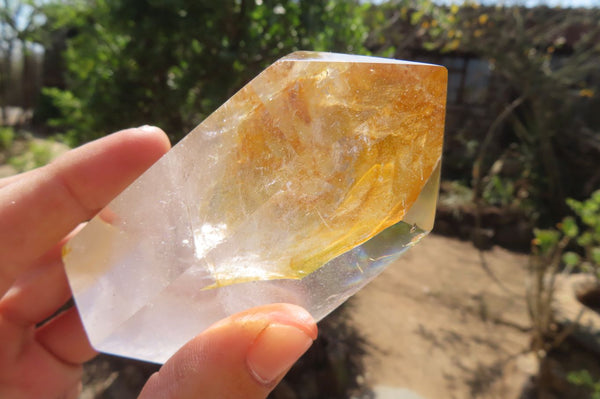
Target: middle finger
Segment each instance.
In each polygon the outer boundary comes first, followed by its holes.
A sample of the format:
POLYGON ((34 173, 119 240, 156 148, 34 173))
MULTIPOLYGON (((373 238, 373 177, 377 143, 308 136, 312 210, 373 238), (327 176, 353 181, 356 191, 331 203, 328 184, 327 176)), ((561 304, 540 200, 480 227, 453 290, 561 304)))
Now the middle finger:
POLYGON ((62 262, 58 258, 45 265, 33 268, 18 279, 0 301, 0 313, 6 321, 24 328, 40 323, 55 313, 72 296, 62 262))

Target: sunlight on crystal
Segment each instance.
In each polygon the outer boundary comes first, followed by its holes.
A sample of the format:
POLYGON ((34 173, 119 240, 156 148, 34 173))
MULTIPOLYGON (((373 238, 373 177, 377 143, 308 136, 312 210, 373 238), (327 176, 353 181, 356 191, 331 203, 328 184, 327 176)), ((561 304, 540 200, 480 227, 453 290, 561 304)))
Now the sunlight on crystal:
POLYGON ((215 226, 209 224, 205 224, 194 231, 195 252, 197 257, 201 258, 205 256, 207 252, 217 246, 226 236, 227 225, 223 224, 219 224, 215 226))
POLYGON ((221 318, 257 305, 286 301, 305 307, 318 321, 370 281, 432 229, 438 190, 445 114, 446 70, 439 66, 379 58, 327 53, 296 52, 279 60, 256 77, 204 121, 121 194, 64 247, 63 257, 73 295, 91 343, 100 351, 162 363, 184 343, 221 318))

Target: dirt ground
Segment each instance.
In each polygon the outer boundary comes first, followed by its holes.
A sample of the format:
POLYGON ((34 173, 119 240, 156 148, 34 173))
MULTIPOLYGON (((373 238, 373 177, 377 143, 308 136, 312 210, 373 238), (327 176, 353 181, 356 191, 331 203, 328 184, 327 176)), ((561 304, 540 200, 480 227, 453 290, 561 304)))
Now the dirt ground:
POLYGON ((351 300, 353 322, 366 340, 365 377, 369 385, 402 388, 412 391, 425 399, 450 398, 490 398, 515 399, 519 397, 530 375, 536 371, 536 364, 531 354, 525 354, 529 344, 528 325, 525 298, 527 256, 513 253, 497 247, 483 253, 485 268, 478 252, 471 243, 431 234, 385 271, 351 300))

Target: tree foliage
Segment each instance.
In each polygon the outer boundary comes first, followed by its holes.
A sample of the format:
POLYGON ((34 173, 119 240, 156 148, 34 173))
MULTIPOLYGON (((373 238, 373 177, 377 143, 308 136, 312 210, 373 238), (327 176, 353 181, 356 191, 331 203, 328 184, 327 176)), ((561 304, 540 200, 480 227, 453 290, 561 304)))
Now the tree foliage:
MULTIPOLYGON (((461 6, 440 7, 429 1, 400 0, 389 2, 378 11, 382 29, 374 29, 367 46, 374 52, 392 54, 397 57, 421 57, 442 60, 456 59, 485 61, 489 70, 488 94, 481 103, 450 104, 447 155, 446 160, 456 160, 456 154, 465 169, 472 166, 473 184, 476 197, 498 198, 509 188, 512 203, 519 205, 528 200, 531 217, 544 216, 549 219, 566 212, 564 205, 567 197, 586 198, 600 183, 597 160, 600 156, 600 118, 597 111, 600 101, 600 9, 556 9, 545 7, 494 6, 485 7, 468 2, 461 6), (520 165, 517 181, 508 181, 502 177, 503 165, 509 160, 520 165)), ((447 165, 446 170, 452 170, 457 165, 447 165)))
POLYGON ((87 140, 127 125, 158 124, 175 138, 179 138, 205 117, 263 68, 277 58, 298 49, 362 53, 366 29, 360 16, 364 7, 353 1, 320 1, 228 0, 220 2, 209 0, 106 0, 74 1, 70 3, 58 2, 45 6, 51 30, 67 27, 74 31, 65 54, 67 66, 67 90, 47 89, 44 94, 51 97, 63 114, 52 123, 69 131, 76 140, 87 140))
POLYGON ((43 3, 39 9, 48 20, 37 40, 49 48, 53 42, 64 40, 65 84, 46 88, 43 97, 59 111, 49 123, 79 143, 123 127, 148 123, 160 125, 175 138, 181 137, 269 63, 281 56, 298 49, 364 53, 437 62, 456 57, 485 63, 490 75, 486 97, 478 103, 449 104, 444 173, 450 178, 471 182, 476 198, 495 206, 525 209, 533 220, 544 216, 549 224, 568 210, 564 207, 566 197, 585 198, 600 184, 600 173, 595 162, 600 156, 600 68, 600 9, 552 9, 545 7, 486 7, 471 3, 442 7, 430 0, 392 0, 376 6, 367 2, 332 0, 228 0, 219 3, 209 0, 59 0, 43 3))
POLYGON ((32 68, 30 55, 32 50, 33 38, 32 32, 42 23, 43 18, 37 11, 32 1, 2 0, 0 4, 0 108, 1 116, 0 120, 7 121, 7 105, 31 106, 32 81, 27 80, 31 77, 27 73, 32 68))

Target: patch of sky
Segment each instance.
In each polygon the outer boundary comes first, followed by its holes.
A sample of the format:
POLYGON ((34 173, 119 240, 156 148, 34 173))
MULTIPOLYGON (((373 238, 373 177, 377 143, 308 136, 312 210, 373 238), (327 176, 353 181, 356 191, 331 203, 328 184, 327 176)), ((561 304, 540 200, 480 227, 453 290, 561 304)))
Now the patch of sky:
MULTIPOLYGON (((516 6, 524 6, 529 7, 544 6, 564 8, 600 8, 600 0, 481 0, 475 2, 484 5, 493 5, 516 6)), ((463 0, 434 0, 434 2, 443 5, 470 3, 474 2, 471 0, 467 1, 463 0)), ((386 2, 389 0, 366 0, 363 2, 369 2, 375 4, 381 4, 386 2)))

